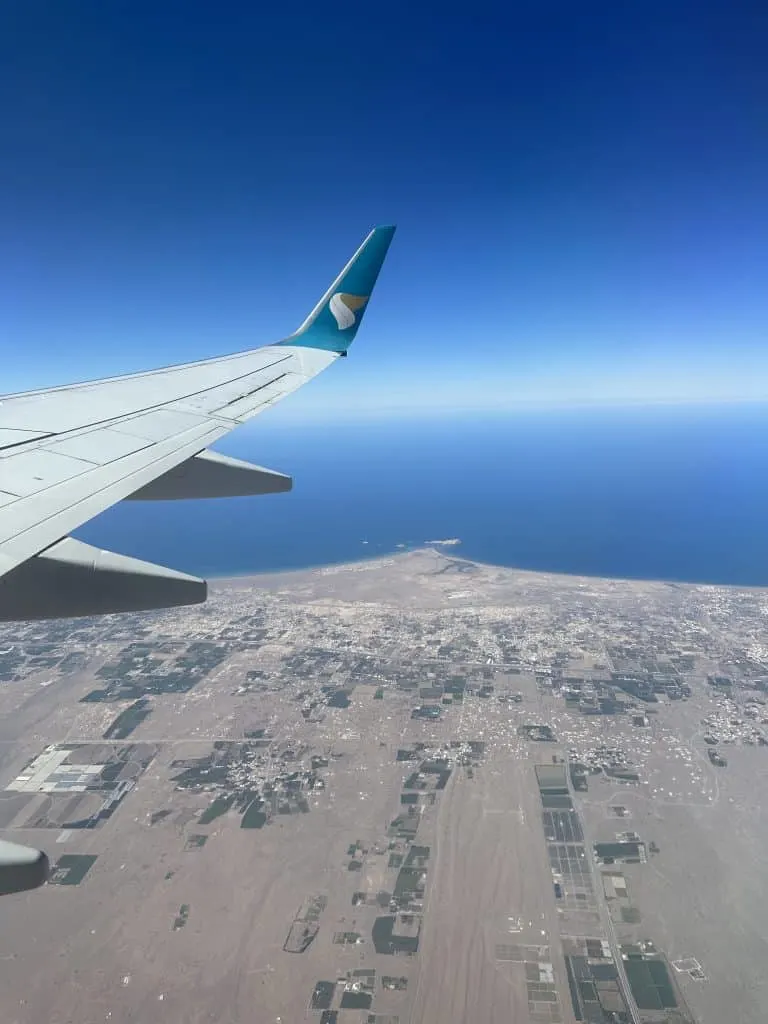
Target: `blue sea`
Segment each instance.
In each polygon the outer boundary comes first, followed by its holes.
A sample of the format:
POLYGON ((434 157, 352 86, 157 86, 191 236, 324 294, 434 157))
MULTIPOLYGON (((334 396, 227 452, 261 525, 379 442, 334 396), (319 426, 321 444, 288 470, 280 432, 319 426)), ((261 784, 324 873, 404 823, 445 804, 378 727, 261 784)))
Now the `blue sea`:
POLYGON ((232 436, 220 450, 295 476, 292 493, 247 499, 119 505, 85 527, 77 535, 98 545, 209 577, 315 566, 377 556, 441 539, 460 538, 461 544, 451 550, 469 559, 528 569, 603 576, 768 586, 768 406, 723 405, 616 409, 527 410, 513 414, 298 426, 269 421, 269 413, 232 436))

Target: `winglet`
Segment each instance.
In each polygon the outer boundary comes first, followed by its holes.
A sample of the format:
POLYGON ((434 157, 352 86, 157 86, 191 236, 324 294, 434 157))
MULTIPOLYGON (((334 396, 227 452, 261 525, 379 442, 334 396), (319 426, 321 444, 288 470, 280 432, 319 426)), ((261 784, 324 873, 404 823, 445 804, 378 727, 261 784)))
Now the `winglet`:
POLYGON ((395 231, 395 226, 380 226, 372 230, 301 326, 295 333, 277 344, 317 348, 344 354, 354 338, 362 320, 374 286, 395 231))

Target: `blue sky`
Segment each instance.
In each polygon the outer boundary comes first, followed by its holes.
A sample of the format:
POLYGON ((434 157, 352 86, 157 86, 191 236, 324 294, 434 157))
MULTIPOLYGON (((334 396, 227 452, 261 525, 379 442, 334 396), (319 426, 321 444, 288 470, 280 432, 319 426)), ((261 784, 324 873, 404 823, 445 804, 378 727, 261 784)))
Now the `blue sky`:
POLYGON ((260 4, 184 2, 38 2, 5 4, 0 15, 0 223, 0 317, 5 391, 123 372, 226 352, 278 339, 295 328, 372 224, 393 221, 400 226, 364 326, 347 360, 268 415, 276 421, 506 408, 517 404, 768 399, 766 272, 768 268, 768 137, 766 123, 768 20, 756 3, 476 3, 452 15, 443 4, 260 4))

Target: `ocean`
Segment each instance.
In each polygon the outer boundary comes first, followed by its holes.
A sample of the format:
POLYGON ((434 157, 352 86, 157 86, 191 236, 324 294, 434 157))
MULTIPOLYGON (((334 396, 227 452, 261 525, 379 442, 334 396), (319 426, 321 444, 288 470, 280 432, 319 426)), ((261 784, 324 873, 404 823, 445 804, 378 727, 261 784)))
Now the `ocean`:
POLYGON ((768 406, 723 405, 610 409, 526 410, 512 414, 301 426, 270 423, 268 414, 234 434, 220 450, 293 475, 295 489, 289 494, 211 501, 117 505, 76 534, 91 543, 209 577, 301 568, 373 557, 447 538, 461 541, 449 550, 473 560, 520 568, 587 575, 768 586, 768 406))

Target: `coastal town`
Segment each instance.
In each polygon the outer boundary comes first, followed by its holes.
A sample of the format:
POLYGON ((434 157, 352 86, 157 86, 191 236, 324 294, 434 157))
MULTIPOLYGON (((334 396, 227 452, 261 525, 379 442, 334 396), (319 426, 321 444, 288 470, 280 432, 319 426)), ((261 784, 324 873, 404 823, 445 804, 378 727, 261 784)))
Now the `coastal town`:
POLYGON ((259 1020, 392 1024, 458 1019, 452 1007, 466 1004, 473 1019, 648 1024, 762 1020, 760 920, 767 910, 756 851, 765 839, 764 817, 753 796, 768 768, 768 647, 762 642, 768 597, 763 591, 556 576, 483 566, 430 548, 350 565, 218 582, 207 605, 185 610, 3 627, 0 637, 0 826, 4 836, 46 848, 53 864, 52 880, 40 891, 3 900, 8 923, 0 954, 2 1018, 29 1024, 64 1013, 64 1019, 128 1021, 138 1005, 187 1021, 235 1018, 256 1001, 259 1020), (75 955, 87 982, 70 986, 64 959, 75 955), (61 966, 35 973, 34 955, 61 966))

